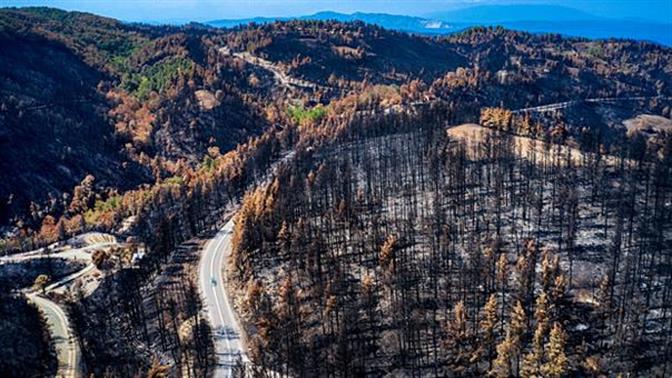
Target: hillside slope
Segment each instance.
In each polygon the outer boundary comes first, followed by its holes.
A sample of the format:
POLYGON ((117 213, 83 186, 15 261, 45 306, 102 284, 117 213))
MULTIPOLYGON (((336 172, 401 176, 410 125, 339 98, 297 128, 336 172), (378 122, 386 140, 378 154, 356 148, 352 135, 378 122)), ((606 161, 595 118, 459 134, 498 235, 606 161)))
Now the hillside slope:
MULTIPOLYGON (((135 164, 122 167, 123 157, 119 150, 114 131, 106 117, 109 107, 103 95, 95 89, 103 78, 103 74, 83 62, 69 50, 58 44, 41 38, 22 38, 18 36, 4 36, 0 41, 3 46, 3 53, 0 57, 0 90, 2 94, 2 111, 0 115, 0 173, 11 180, 0 180, 0 204, 4 204, 8 196, 12 196, 11 204, 19 206, 30 201, 43 202, 50 196, 56 201, 60 201, 59 194, 70 191, 88 174, 93 174, 102 185, 129 188, 141 182, 148 173, 135 164)), ((6 222, 9 208, 0 209, 0 221, 6 222)))
MULTIPOLYGON (((386 104, 446 102, 461 122, 476 122, 483 106, 502 106, 512 109, 579 98, 672 95, 672 50, 652 44, 627 41, 593 41, 527 34, 498 28, 476 28, 445 38, 431 38, 396 32, 359 22, 313 21, 276 22, 224 30, 193 24, 180 27, 137 25, 89 14, 45 8, 0 9, 0 37, 2 41, 0 139, 3 146, 0 175, 9 179, 0 182, 0 225, 13 235, 32 235, 42 229, 48 214, 47 231, 62 218, 69 221, 65 231, 74 232, 81 226, 98 226, 99 214, 121 207, 118 196, 134 188, 148 189, 165 181, 181 182, 208 167, 211 161, 268 130, 285 130, 313 119, 289 110, 321 104, 324 108, 304 114, 320 117, 327 111, 342 112, 341 107, 329 105, 336 99, 354 100, 353 107, 364 110, 384 96, 386 104), (273 79, 277 75, 318 85, 308 88, 285 88, 273 79), (87 215, 82 223, 76 216, 87 215)), ((666 116, 664 107, 657 105, 654 114, 666 116)))
POLYGON ((103 201, 117 191, 124 191, 174 174, 181 164, 198 165, 212 146, 226 152, 266 127, 258 106, 236 86, 223 83, 234 81, 237 73, 208 46, 201 29, 134 26, 94 15, 44 8, 26 8, 0 10, 0 43, 4 47, 0 59, 0 112, 1 176, 13 179, 0 182, 0 225, 22 219, 22 227, 40 229, 40 218, 50 213, 55 216, 70 213, 73 189, 89 174, 95 177, 95 194, 86 207, 93 207, 95 196, 103 201), (29 209, 31 201, 39 205, 29 209))

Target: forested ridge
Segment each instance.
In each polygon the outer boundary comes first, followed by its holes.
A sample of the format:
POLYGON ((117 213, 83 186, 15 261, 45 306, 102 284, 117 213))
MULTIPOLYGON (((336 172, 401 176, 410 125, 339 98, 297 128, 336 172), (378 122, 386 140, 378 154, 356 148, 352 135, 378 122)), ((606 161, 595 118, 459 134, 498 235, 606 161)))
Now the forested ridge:
MULTIPOLYGON (((645 133, 632 132, 619 123, 642 113, 669 120, 672 89, 671 49, 637 41, 572 39, 492 28, 476 28, 447 37, 413 36, 357 22, 289 21, 224 30, 193 24, 178 27, 129 24, 89 14, 45 8, 3 8, 0 12, 0 175, 0 253, 36 249, 87 231, 103 231, 128 241, 132 249, 97 253, 94 264, 106 276, 91 295, 75 290, 64 296, 87 374, 121 376, 160 372, 200 377, 213 370, 212 331, 204 318, 193 272, 203 242, 240 200, 227 286, 236 294, 235 307, 243 320, 253 369, 302 376, 344 375, 531 376, 669 374, 670 344, 670 138, 663 128, 644 127, 645 133), (549 113, 519 112, 515 110, 572 99, 638 97, 628 103, 583 105, 549 113), (262 181, 271 165, 292 150, 294 154, 268 185, 262 181), (460 135, 454 125, 479 122, 477 137, 460 135), (130 260, 140 244, 146 253, 139 263, 130 260), (526 148, 528 137, 542 147, 526 148)), ((52 369, 44 339, 37 350, 44 369, 52 369)))
MULTIPOLYGON (((482 106, 502 106, 510 109, 577 98, 632 96, 670 96, 670 50, 657 45, 627 41, 592 41, 526 34, 498 28, 475 28, 449 37, 437 38, 414 36, 356 22, 296 21, 248 26, 226 31, 194 24, 178 27, 129 24, 89 14, 46 8, 4 8, 0 15, 1 35, 7 53, 3 55, 2 130, 3 174, 17 179, 2 182, 2 222, 16 235, 28 237, 26 245, 7 244, 8 249, 24 248, 54 239, 49 222, 64 223, 67 233, 111 223, 107 212, 121 202, 114 199, 132 189, 147 191, 152 184, 198 171, 208 156, 223 154, 266 130, 290 127, 293 117, 289 111, 297 100, 312 108, 319 101, 325 106, 334 99, 381 91, 391 106, 401 101, 445 101, 462 111, 454 113, 465 121, 476 121, 482 106), (316 91, 282 91, 274 87, 267 71, 218 50, 224 46, 235 51, 245 51, 270 61, 289 75, 324 85, 316 91)), ((669 115, 669 106, 659 106, 659 114, 669 115)))

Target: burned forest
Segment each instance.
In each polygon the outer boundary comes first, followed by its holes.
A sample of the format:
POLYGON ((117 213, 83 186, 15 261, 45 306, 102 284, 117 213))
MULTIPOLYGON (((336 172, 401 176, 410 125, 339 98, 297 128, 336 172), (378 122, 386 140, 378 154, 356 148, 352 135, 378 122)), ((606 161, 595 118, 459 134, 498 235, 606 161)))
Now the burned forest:
POLYGON ((411 131, 387 132, 372 137, 340 142, 305 153, 268 185, 249 193, 242 204, 234 238, 234 256, 229 266, 250 340, 251 352, 264 370, 299 376, 333 376, 403 374, 414 376, 599 376, 639 371, 658 377, 670 374, 671 270, 671 140, 654 153, 626 140, 608 155, 576 150, 559 144, 528 140, 475 125, 448 128, 430 123, 411 131))
MULTIPOLYGON (((149 0, 133 0, 133 14, 158 18, 145 24, 86 12, 93 2, 66 0, 77 4, 69 9, 0 6, 0 330, 0 377, 428 377, 672 377, 672 48, 653 39, 599 39, 477 23, 467 26, 405 15, 324 12, 297 18, 173 22, 138 10, 149 0)), ((187 17, 192 7, 174 7, 187 17)), ((328 1, 298 2, 322 6, 328 1)))

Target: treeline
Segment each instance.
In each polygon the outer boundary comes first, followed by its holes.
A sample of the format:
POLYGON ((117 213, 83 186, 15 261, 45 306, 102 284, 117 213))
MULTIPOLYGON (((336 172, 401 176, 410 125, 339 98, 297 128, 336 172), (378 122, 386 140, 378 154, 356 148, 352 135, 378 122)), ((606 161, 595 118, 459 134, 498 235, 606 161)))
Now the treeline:
MULTIPOLYGON (((631 154, 640 159, 644 153, 647 157, 655 157, 658 151, 663 151, 667 142, 669 132, 662 130, 656 131, 650 135, 634 130, 630 131, 625 127, 615 127, 611 124, 604 124, 604 120, 595 116, 600 112, 598 104, 585 104, 580 102, 573 106, 551 112, 544 112, 536 113, 532 111, 517 112, 501 107, 485 107, 480 110, 479 124, 494 130, 515 135, 578 148, 585 152, 615 153, 621 149, 624 140, 629 139, 631 154)), ((646 100, 615 101, 632 108, 626 117, 631 117, 639 113, 659 114, 664 117, 670 117, 670 108, 662 98, 654 97, 646 100)))
POLYGON ((515 116, 512 111, 504 108, 493 108, 487 107, 482 109, 479 122, 480 125, 499 131, 542 140, 552 140, 558 143, 564 143, 568 135, 565 125, 560 122, 554 125, 550 129, 546 129, 540 121, 533 122, 528 113, 521 116, 515 116))
POLYGON ((516 149, 510 137, 486 133, 475 159, 464 143, 449 139, 440 123, 412 121, 421 130, 399 134, 392 128, 366 139, 348 140, 301 154, 274 182, 247 195, 238 216, 229 273, 239 298, 237 302, 247 326, 252 359, 263 369, 302 376, 383 375, 389 373, 442 376, 450 375, 541 376, 644 374, 669 375, 672 277, 669 270, 670 258, 672 139, 652 155, 634 153, 637 144, 623 143, 614 155, 586 154, 578 161, 558 145, 544 151, 516 149))

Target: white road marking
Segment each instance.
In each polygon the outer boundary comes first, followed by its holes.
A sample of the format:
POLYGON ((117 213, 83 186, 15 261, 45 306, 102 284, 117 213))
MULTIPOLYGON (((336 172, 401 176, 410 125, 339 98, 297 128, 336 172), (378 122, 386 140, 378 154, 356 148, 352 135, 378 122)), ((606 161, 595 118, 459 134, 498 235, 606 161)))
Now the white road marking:
MULTIPOLYGON (((49 317, 48 310, 55 315, 57 319, 52 319, 50 326, 55 329, 59 328, 59 324, 62 329, 64 338, 63 345, 67 352, 67 367, 64 369, 66 376, 72 377, 76 377, 77 370, 76 367, 76 347, 69 332, 69 324, 66 316, 60 306, 48 299, 32 293, 29 297, 38 307, 44 307, 45 316, 49 317)), ((56 334, 57 332, 53 330, 52 334, 56 334)))
MULTIPOLYGON (((204 247, 199 264, 200 286, 200 292, 204 297, 204 308, 213 329, 220 327, 226 329, 223 342, 216 338, 214 343, 215 354, 218 361, 214 376, 232 376, 233 365, 239 356, 245 364, 250 361, 246 355, 243 340, 243 333, 227 295, 224 277, 224 267, 232 249, 231 240, 234 222, 232 217, 224 226, 219 229, 215 235, 204 247), (211 282, 214 277, 215 285, 211 282)), ((295 154, 292 150, 269 168, 266 180, 272 177, 277 168, 278 164, 291 159, 295 154)))
MULTIPOLYGON (((213 252, 215 256, 211 259, 210 270, 210 274, 215 280, 217 283, 217 276, 215 273, 215 263, 218 251, 221 245, 221 244, 226 238, 222 238, 217 244, 213 252)), ((220 303, 219 302, 217 288, 216 283, 215 286, 211 288, 214 294, 217 312, 219 316, 221 324, 219 325, 223 328, 225 323, 224 317, 221 311, 220 303)), ((225 337, 224 339, 228 349, 231 349, 228 337, 225 337)))

